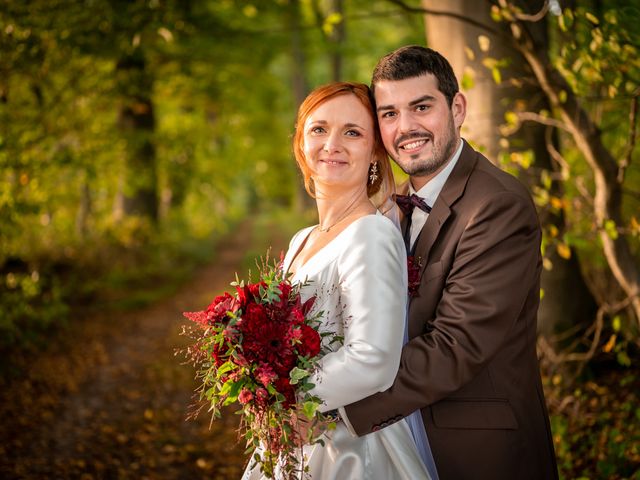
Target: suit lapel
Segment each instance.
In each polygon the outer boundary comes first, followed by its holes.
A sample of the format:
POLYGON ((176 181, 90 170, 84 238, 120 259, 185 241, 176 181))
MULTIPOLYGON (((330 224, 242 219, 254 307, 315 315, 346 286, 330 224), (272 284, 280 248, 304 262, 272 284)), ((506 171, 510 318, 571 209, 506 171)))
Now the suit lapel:
POLYGON ((463 193, 469 177, 477 161, 476 153, 464 140, 464 145, 459 159, 451 173, 438 197, 416 242, 415 250, 415 255, 422 258, 420 275, 422 275, 429 261, 429 254, 438 236, 443 225, 451 214, 451 207, 460 197, 463 193))

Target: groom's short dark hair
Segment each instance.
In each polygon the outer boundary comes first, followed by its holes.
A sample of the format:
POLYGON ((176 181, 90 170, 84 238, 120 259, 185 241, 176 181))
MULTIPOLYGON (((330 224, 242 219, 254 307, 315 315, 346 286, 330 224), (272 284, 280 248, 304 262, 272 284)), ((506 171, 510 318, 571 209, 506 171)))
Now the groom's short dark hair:
POLYGON ((380 59, 373 72, 371 83, 371 89, 374 94, 376 83, 385 80, 396 81, 428 74, 433 74, 438 82, 438 88, 447 99, 449 106, 451 106, 455 95, 459 90, 458 82, 450 64, 441 54, 429 48, 415 45, 402 47, 386 55, 380 59))

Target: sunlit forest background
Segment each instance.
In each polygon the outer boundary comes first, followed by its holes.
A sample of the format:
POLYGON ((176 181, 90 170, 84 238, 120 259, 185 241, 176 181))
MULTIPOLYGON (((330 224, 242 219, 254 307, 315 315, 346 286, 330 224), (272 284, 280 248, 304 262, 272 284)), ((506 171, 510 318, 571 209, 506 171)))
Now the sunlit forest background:
POLYGON ((315 222, 314 204, 306 195, 292 156, 291 142, 297 105, 313 87, 334 80, 368 81, 378 58, 403 44, 429 45, 450 59, 470 106, 462 135, 494 162, 526 182, 535 200, 542 224, 544 265, 538 346, 561 478, 640 479, 640 134, 640 3, 636 0, 455 0, 30 0, 0 0, 0 413, 0 472, 3 478, 239 478, 245 457, 233 433, 235 418, 209 431, 208 419, 195 431, 184 419, 193 386, 192 374, 172 354, 180 340, 181 310, 202 308, 211 292, 199 287, 226 288, 237 270, 242 275, 268 247, 279 253, 298 228, 315 222), (108 370, 116 359, 128 382, 108 370), (112 413, 122 404, 127 412, 112 413))

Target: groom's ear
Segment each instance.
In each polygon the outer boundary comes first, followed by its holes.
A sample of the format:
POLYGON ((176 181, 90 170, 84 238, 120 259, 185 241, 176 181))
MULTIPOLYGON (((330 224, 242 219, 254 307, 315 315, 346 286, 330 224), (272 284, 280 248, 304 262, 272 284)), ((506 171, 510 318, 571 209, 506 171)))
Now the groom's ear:
POLYGON ((461 92, 457 92, 454 97, 452 103, 451 108, 455 126, 458 130, 462 125, 466 116, 466 97, 461 92))

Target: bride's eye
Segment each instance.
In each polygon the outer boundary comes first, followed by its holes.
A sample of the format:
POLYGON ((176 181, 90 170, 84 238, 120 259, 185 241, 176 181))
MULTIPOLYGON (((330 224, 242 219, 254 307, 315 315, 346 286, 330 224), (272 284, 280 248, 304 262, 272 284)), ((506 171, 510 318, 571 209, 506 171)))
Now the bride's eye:
POLYGON ((325 133, 325 129, 322 127, 316 126, 318 127, 313 127, 310 129, 310 133, 313 134, 320 134, 325 133))
POLYGON ((345 131, 345 135, 352 137, 358 137, 362 135, 360 132, 352 129, 345 131))

